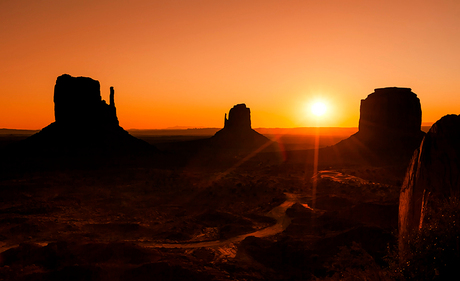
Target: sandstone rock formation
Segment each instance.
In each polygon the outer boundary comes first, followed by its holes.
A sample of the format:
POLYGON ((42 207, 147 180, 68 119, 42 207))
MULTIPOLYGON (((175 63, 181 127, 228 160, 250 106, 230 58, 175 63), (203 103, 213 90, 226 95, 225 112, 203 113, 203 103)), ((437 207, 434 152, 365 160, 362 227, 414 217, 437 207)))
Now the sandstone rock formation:
POLYGON ((229 110, 228 119, 226 114, 225 119, 224 128, 217 132, 211 139, 211 145, 226 148, 239 148, 256 149, 269 142, 269 139, 255 131, 251 128, 250 109, 244 104, 238 104, 229 110))
POLYGON ((235 130, 239 131, 244 130, 251 130, 251 128, 250 109, 245 106, 247 105, 243 104, 238 104, 231 108, 229 112, 228 119, 227 118, 227 114, 225 114, 225 116, 224 129, 231 130, 235 130))
POLYGON ((339 143, 331 149, 324 151, 323 155, 327 157, 335 157, 343 159, 346 161, 367 161, 371 163, 408 162, 414 150, 419 146, 424 134, 421 130, 421 108, 420 101, 410 88, 387 87, 377 89, 365 99, 361 101, 359 127, 359 131, 347 139, 339 143))
POLYGON ((57 78, 54 92, 55 114, 55 119, 58 124, 63 124, 69 126, 82 126, 86 127, 111 126, 113 127, 118 126, 118 120, 116 115, 116 111, 114 103, 114 90, 111 86, 110 102, 109 106, 101 97, 99 81, 86 77, 73 77, 65 73, 57 78))
POLYGON ((400 195, 399 216, 399 241, 400 251, 404 253, 408 235, 423 227, 429 208, 437 208, 440 203, 460 198, 460 115, 448 115, 443 117, 434 124, 426 135, 418 149, 414 152, 412 160, 407 171, 400 195))
POLYGON ((99 81, 86 77, 73 77, 65 73, 57 78, 54 90, 55 116, 55 121, 23 142, 23 149, 33 154, 52 155, 109 155, 121 152, 145 151, 155 149, 147 143, 132 136, 119 126, 114 99, 114 88, 110 88, 110 105, 102 100, 99 81))
POLYGON ((379 141, 380 139, 399 138, 419 138, 421 134, 421 108, 420 101, 410 88, 405 88, 390 87, 375 89, 375 92, 371 94, 365 99, 361 101, 360 111, 359 130, 357 137, 365 141, 379 141))

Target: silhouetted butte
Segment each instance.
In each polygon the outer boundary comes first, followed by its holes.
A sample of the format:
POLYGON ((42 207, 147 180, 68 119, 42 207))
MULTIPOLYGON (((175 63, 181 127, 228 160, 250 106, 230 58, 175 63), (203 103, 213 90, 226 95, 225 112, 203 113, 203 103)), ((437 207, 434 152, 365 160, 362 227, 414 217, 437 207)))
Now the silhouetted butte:
POLYGON ((245 149, 249 149, 251 150, 259 148, 271 140, 262 135, 251 128, 251 124, 250 109, 244 104, 237 104, 230 109, 227 120, 227 115, 225 115, 224 128, 217 132, 210 140, 212 146, 224 148, 245 149))
POLYGON ((155 151, 154 147, 143 141, 132 136, 120 126, 117 118, 114 97, 114 88, 110 87, 110 105, 103 100, 101 96, 99 81, 86 77, 73 77, 65 73, 57 78, 54 90, 55 121, 36 134, 26 139, 19 145, 19 149, 29 154, 36 154, 46 156, 54 155, 59 156, 83 156, 112 155, 137 152, 155 151))
POLYGON ((375 89, 374 93, 369 94, 367 98, 361 101, 359 125, 359 131, 347 139, 332 147, 324 149, 320 154, 320 157, 339 158, 345 162, 359 161, 371 164, 396 163, 408 163, 413 152, 419 145, 425 133, 421 129, 421 108, 420 101, 415 93, 409 88, 388 87, 375 89))

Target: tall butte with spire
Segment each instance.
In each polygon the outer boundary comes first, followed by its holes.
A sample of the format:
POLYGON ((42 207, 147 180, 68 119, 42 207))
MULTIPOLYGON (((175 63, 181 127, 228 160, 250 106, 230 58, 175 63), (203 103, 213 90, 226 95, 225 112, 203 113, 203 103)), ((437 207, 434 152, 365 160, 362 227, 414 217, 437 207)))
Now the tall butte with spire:
POLYGON ((67 154, 72 155, 96 155, 100 154, 107 155, 128 152, 154 150, 156 149, 147 143, 132 136, 120 126, 116 113, 114 88, 110 87, 110 103, 108 104, 102 99, 99 81, 86 77, 73 77, 68 74, 63 74, 57 78, 54 90, 54 105, 55 121, 36 134, 25 140, 22 144, 24 149, 34 154, 53 155, 67 154))
POLYGON ((110 87, 110 105, 103 100, 101 96, 99 81, 86 77, 73 77, 65 73, 57 78, 54 90, 55 116, 56 123, 63 126, 69 126, 81 128, 93 128, 97 129, 108 128, 112 128, 116 129, 120 128, 116 112, 114 97, 114 88, 110 87))

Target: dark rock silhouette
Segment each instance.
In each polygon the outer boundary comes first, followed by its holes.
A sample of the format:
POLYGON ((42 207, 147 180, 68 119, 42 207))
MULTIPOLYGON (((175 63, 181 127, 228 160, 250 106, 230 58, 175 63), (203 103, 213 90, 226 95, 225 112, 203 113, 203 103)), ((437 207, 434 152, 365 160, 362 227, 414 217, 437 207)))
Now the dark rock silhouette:
POLYGON ((159 148, 165 153, 175 158, 178 165, 185 165, 188 169, 219 168, 234 168, 243 163, 254 161, 280 163, 280 158, 279 153, 272 153, 279 150, 276 143, 251 128, 251 122, 250 109, 244 104, 238 104, 229 110, 229 115, 225 114, 224 127, 216 132, 212 137, 204 138, 181 142, 172 142, 166 145, 159 144, 159 148))
POLYGON ((404 253, 408 235, 421 228, 425 222, 427 211, 430 207, 436 209, 440 203, 460 198, 460 115, 447 115, 438 120, 430 129, 423 140, 420 146, 414 153, 401 189, 399 209, 399 245, 401 253, 404 253))
POLYGON ((110 101, 110 106, 101 98, 100 85, 98 81, 87 77, 73 77, 65 73, 57 78, 54 91, 55 117, 56 123, 68 126, 98 127, 105 126, 110 126, 114 127, 118 126, 118 120, 116 115, 116 111, 114 103, 114 90, 111 86, 110 101))
POLYGON ((421 108, 420 101, 410 88, 389 87, 376 89, 365 99, 361 101, 359 127, 359 131, 347 139, 330 148, 323 150, 323 157, 336 157, 346 162, 351 162, 355 161, 362 162, 368 162, 369 164, 400 163, 406 164, 409 160, 414 150, 419 146, 424 133, 421 129, 421 108))
POLYGON ((114 88, 112 87, 110 87, 110 106, 113 106, 111 107, 115 108, 114 93, 114 88))
POLYGON ((378 143, 382 140, 397 138, 413 138, 418 139, 421 135, 421 108, 420 101, 410 88, 404 88, 390 87, 388 88, 381 88, 377 89, 365 99, 361 101, 360 111, 359 130, 356 137, 364 141, 378 143))
POLYGON ((225 116, 224 129, 231 130, 250 130, 251 128, 250 109, 245 106, 247 105, 243 104, 238 104, 231 108, 229 112, 228 119, 227 118, 227 114, 225 114, 225 116))
POLYGON ((251 128, 250 109, 244 104, 237 104, 229 111, 228 118, 225 114, 225 119, 224 128, 219 131, 211 138, 210 142, 212 146, 227 148, 256 149, 271 141, 251 128))
POLYGON ((92 156, 103 155, 107 156, 122 153, 146 151, 155 151, 154 147, 143 141, 132 136, 119 125, 114 100, 114 88, 110 87, 110 105, 102 100, 99 81, 86 77, 73 77, 65 73, 57 78, 54 90, 55 116, 55 121, 36 134, 28 138, 19 144, 21 150, 29 155, 58 156, 92 156))

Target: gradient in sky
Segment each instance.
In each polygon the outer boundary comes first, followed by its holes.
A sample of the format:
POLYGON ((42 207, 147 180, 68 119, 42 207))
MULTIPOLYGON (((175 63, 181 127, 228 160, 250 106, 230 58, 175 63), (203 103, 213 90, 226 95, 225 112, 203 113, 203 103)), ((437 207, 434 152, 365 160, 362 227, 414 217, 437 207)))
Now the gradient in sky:
POLYGON ((253 127, 305 127, 317 125, 354 127, 358 125, 360 100, 380 87, 410 87, 421 99, 423 122, 434 122, 447 113, 460 113, 460 2, 455 0, 419 1, 320 0, 310 1, 167 0, 160 1, 72 0, 2 0, 0 7, 0 128, 39 129, 54 121, 53 89, 57 76, 67 73, 73 76, 87 76, 100 81, 103 98, 108 100, 109 86, 114 86, 117 109, 120 125, 127 129, 165 128, 175 126, 222 127, 225 113, 235 104, 245 102, 251 109, 253 127), (320 98, 328 104, 328 112, 316 121, 308 110, 311 103, 320 98))

